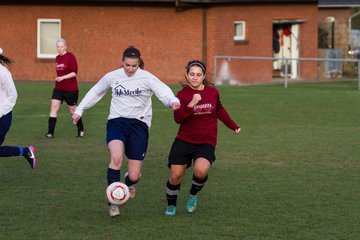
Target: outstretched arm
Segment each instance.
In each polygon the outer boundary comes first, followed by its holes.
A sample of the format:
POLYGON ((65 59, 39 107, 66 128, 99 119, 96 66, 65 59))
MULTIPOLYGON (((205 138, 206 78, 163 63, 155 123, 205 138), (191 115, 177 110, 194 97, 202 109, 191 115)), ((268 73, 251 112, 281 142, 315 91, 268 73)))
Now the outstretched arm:
POLYGON ((174 103, 171 103, 170 107, 171 107, 173 111, 178 110, 180 107, 180 103, 176 102, 172 102, 174 103))
POLYGON ((81 117, 83 113, 86 109, 90 108, 96 104, 106 93, 110 86, 106 77, 105 75, 98 83, 91 88, 77 107, 73 115, 72 114, 73 122, 75 125, 77 122, 81 117))
POLYGON ((233 121, 228 113, 221 103, 219 96, 218 98, 217 109, 217 113, 218 119, 224 123, 227 127, 235 131, 236 134, 240 133, 241 129, 237 124, 233 121))
POLYGON ((155 77, 150 81, 150 87, 151 89, 154 93, 157 98, 166 106, 168 106, 175 110, 179 109, 180 105, 180 102, 178 98, 176 97, 175 96, 171 89, 165 84, 155 77))

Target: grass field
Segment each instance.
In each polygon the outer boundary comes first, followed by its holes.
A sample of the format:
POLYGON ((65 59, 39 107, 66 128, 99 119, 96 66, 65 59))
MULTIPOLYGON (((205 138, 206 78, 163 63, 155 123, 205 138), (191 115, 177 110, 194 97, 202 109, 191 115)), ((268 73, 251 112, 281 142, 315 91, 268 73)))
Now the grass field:
MULTIPOLYGON (((16 82, 19 96, 14 113, 12 126, 3 145, 33 145, 37 148, 38 168, 32 171, 22 157, 0 159, 0 239, 64 239, 68 240, 91 239, 95 240, 110 239, 254 239, 358 239, 360 234, 360 94, 355 81, 309 84, 292 84, 286 89, 278 85, 243 87, 220 87, 222 101, 235 121, 242 125, 241 135, 236 135, 220 123, 216 162, 211 170, 208 183, 200 194, 197 212, 190 216, 184 211, 191 180, 191 171, 187 172, 178 201, 178 213, 176 217, 164 217, 164 210, 166 206, 165 185, 168 175, 167 156, 178 127, 173 121, 171 112, 154 99, 154 114, 147 157, 144 164, 142 181, 138 185, 137 197, 121 208, 121 216, 112 220, 108 215, 105 198, 106 176, 109 156, 105 142, 105 129, 110 99, 109 93, 96 105, 85 112, 84 119, 87 132, 84 138, 78 139, 65 106, 60 109, 55 139, 42 139, 46 130, 52 87, 52 83, 32 83, 16 82)), ((92 84, 80 84, 82 97, 92 84)), ((127 169, 124 164, 122 174, 127 169)), ((175 92, 180 88, 174 87, 175 92)))

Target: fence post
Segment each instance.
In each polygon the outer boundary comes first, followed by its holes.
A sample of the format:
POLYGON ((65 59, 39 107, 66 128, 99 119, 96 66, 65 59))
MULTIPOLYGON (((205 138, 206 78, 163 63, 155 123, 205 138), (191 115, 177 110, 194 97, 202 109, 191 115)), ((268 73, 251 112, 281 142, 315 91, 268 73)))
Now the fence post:
POLYGON ((287 88, 288 82, 288 60, 289 59, 285 58, 285 88, 287 88))
POLYGON ((359 58, 357 64, 358 62, 357 68, 358 66, 358 90, 360 90, 360 59, 359 58))

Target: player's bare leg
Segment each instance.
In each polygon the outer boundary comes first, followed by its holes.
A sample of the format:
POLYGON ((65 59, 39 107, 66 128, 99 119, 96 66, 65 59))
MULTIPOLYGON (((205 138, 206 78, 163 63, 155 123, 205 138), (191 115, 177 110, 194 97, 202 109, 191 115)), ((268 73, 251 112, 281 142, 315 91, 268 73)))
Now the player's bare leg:
POLYGON ((51 101, 51 105, 49 118, 48 123, 48 130, 44 137, 45 138, 52 138, 54 137, 54 133, 56 125, 57 118, 57 114, 61 105, 61 101, 56 99, 52 99, 51 101))
POLYGON ((130 199, 134 199, 136 195, 136 184, 140 179, 141 177, 142 161, 138 160, 129 159, 128 162, 128 171, 129 172, 125 173, 125 183, 128 185, 130 193, 130 199))
MULTIPOLYGON (((111 158, 107 173, 108 185, 109 185, 114 182, 119 181, 120 181, 120 170, 122 163, 124 151, 124 145, 122 141, 118 140, 113 140, 108 143, 108 150, 109 148, 111 158)), ((108 208, 110 217, 115 217, 120 215, 120 212, 118 206, 110 204, 108 208)))
POLYGON ((175 216, 176 214, 176 204, 178 195, 180 190, 180 186, 186 170, 186 165, 176 165, 172 164, 171 167, 170 172, 170 176, 167 182, 166 191, 166 193, 168 205, 166 208, 165 213, 166 216, 175 216))
POLYGON ((192 182, 192 186, 190 190, 190 195, 187 203, 186 210, 188 213, 192 213, 196 210, 197 204, 197 193, 202 189, 206 182, 208 178, 208 173, 210 169, 211 165, 209 161, 206 159, 202 157, 195 159, 193 177, 192 182))

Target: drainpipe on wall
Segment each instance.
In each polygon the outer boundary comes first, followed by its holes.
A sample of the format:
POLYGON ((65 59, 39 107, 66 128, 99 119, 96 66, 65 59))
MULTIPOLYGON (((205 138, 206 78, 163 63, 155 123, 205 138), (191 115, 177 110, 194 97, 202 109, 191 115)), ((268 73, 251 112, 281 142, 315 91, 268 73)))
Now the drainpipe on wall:
POLYGON ((207 36, 206 38, 207 32, 207 9, 208 8, 204 7, 202 12, 203 18, 203 54, 202 58, 203 58, 202 60, 206 66, 206 61, 207 53, 206 55, 207 43, 207 36))

